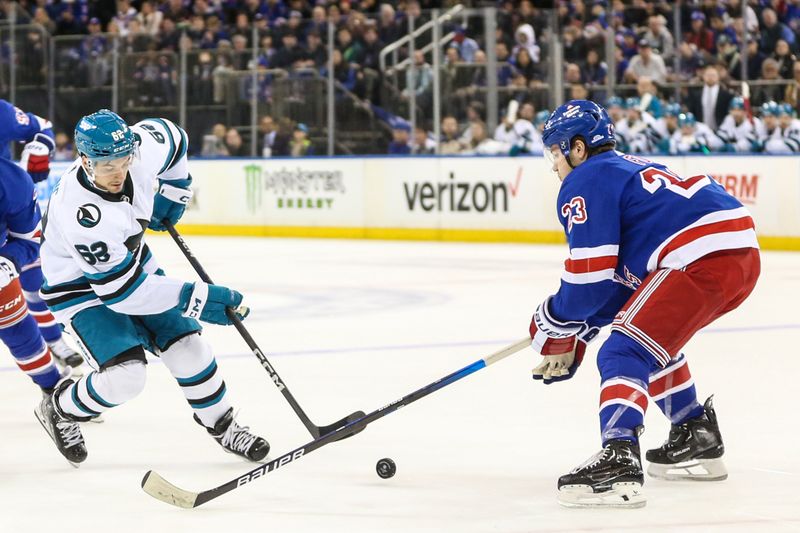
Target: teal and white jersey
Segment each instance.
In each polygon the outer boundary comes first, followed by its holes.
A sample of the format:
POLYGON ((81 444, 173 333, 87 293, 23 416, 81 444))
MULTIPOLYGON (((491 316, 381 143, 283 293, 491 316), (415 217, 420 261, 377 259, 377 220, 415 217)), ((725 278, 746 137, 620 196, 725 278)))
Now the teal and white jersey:
POLYGON ((94 306, 105 305, 117 312, 129 315, 145 315, 162 313, 176 306, 184 282, 156 274, 158 266, 143 238, 152 213, 157 180, 187 179, 188 175, 186 156, 188 141, 185 131, 166 119, 146 119, 131 127, 138 144, 122 192, 114 194, 100 190, 91 183, 78 160, 66 171, 53 191, 44 221, 44 234, 41 249, 42 268, 45 280, 40 293, 60 323, 67 325, 78 311, 94 306))

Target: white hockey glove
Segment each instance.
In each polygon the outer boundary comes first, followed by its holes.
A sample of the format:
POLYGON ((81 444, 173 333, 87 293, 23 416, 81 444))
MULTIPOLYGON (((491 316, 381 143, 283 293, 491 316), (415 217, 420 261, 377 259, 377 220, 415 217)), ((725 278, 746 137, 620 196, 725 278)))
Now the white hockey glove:
POLYGON ((4 256, 0 256, 0 289, 4 288, 14 279, 18 277, 18 273, 16 268, 14 264, 11 260, 4 256))
POLYGON ((543 356, 543 361, 532 370, 532 377, 536 380, 543 380, 545 384, 570 379, 582 362, 587 344, 599 333, 599 328, 589 326, 583 322, 564 322, 556 320, 549 312, 549 296, 535 311, 529 330, 532 340, 532 348, 543 356))

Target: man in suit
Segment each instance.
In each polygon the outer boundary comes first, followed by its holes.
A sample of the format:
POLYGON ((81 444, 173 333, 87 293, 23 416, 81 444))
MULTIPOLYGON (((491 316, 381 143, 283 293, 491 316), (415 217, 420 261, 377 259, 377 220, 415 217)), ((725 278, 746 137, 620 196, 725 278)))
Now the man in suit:
POLYGON ((714 66, 708 65, 703 73, 703 87, 690 92, 687 101, 687 107, 696 117, 715 132, 727 114, 730 101, 734 96, 719 84, 719 73, 714 66))

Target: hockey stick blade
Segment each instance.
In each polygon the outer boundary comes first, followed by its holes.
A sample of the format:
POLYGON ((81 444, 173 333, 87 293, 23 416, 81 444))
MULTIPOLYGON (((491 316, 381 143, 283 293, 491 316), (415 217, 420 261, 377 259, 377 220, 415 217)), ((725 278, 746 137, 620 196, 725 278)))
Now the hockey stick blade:
MULTIPOLYGON (((341 428, 366 416, 366 413, 362 411, 357 411, 336 422, 326 426, 322 426, 318 427, 319 434, 313 436, 316 438, 332 433, 341 428)), ((354 430, 347 434, 342 435, 337 440, 342 440, 350 437, 362 431, 365 427, 365 426, 354 430)))
POLYGON ((194 508, 236 489, 301 458, 311 452, 328 444, 355 434, 363 430, 369 424, 442 388, 509 356, 529 346, 532 339, 527 337, 477 361, 386 405, 308 443, 268 462, 234 479, 214 488, 197 493, 182 489, 170 483, 154 471, 147 472, 142 481, 142 487, 147 494, 165 503, 182 508, 194 508))
POLYGON ((175 506, 187 509, 195 507, 198 495, 197 493, 184 490, 170 483, 157 473, 151 470, 146 473, 141 484, 144 491, 151 496, 164 502, 175 506))

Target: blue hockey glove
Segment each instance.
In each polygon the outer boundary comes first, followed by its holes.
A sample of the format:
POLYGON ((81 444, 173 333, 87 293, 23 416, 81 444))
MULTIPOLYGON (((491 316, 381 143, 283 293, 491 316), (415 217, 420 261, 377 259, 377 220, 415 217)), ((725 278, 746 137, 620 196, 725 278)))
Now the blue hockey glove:
POLYGON ((226 312, 226 308, 231 308, 239 319, 243 320, 249 313, 249 308, 240 305, 243 297, 240 293, 222 286, 207 284, 200 282, 186 283, 181 292, 178 307, 182 312, 183 316, 218 325, 231 325, 232 323, 226 312))
POLYGON ((184 212, 187 205, 191 199, 193 194, 192 190, 189 188, 191 184, 191 176, 190 178, 179 180, 159 180, 159 189, 155 198, 149 228, 156 231, 167 231, 162 221, 167 220, 173 224, 177 224, 184 212))

